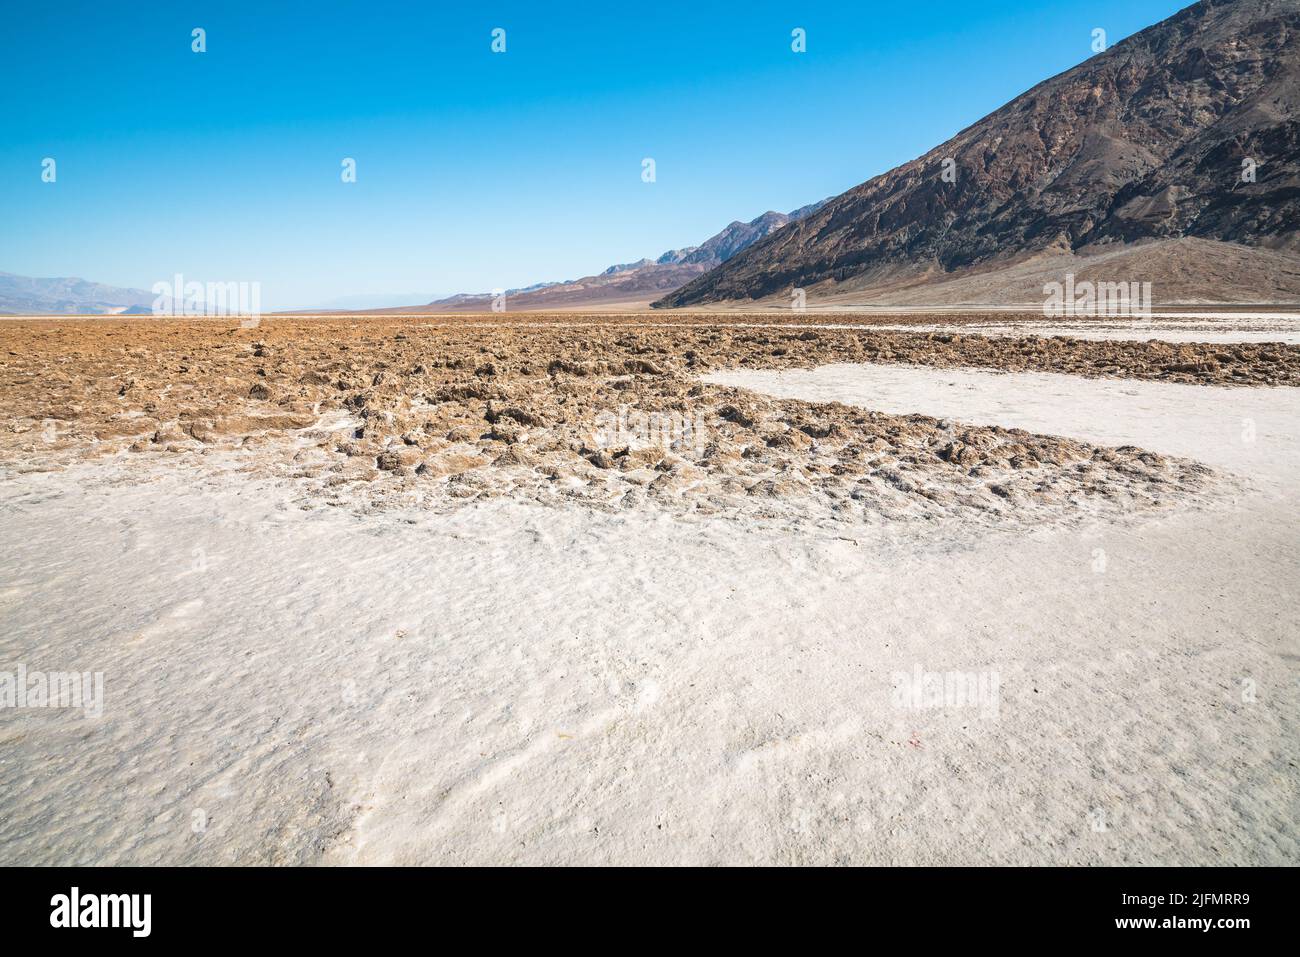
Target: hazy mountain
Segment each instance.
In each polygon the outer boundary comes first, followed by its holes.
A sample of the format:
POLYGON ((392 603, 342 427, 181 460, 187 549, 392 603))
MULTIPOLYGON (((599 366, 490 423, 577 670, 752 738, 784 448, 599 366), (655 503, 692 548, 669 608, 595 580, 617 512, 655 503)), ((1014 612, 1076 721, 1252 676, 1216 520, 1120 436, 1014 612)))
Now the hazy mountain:
POLYGON ((150 312, 155 296, 143 290, 115 287, 78 278, 34 278, 0 272, 0 313, 13 315, 32 314, 112 314, 150 312))
MULTIPOLYGON (((796 225, 762 239, 654 305, 674 307, 788 295, 793 287, 806 288, 810 299, 889 292, 896 301, 926 301, 927 289, 966 276, 983 276, 982 295, 998 298, 994 273, 1040 259, 1064 268, 1122 248, 1161 247, 1122 261, 1150 273, 1109 279, 1152 281, 1157 299, 1178 299, 1180 253, 1212 266, 1225 242, 1238 269, 1224 290, 1231 299, 1284 274, 1293 283, 1297 270, 1278 270, 1300 253, 1300 0, 1218 0, 1196 4, 1026 92, 925 155, 834 197, 796 225), (955 181, 944 180, 945 165, 955 173, 955 181)), ((1283 297, 1300 295, 1300 284, 1281 289, 1283 297)))
MULTIPOLYGON (((736 221, 700 245, 667 251, 661 257, 611 266, 599 275, 566 282, 544 282, 506 292, 509 310, 544 308, 597 306, 627 302, 643 303, 677 288, 778 229, 820 207, 814 203, 787 214, 770 211, 747 223, 736 221)), ((73 278, 37 279, 0 272, 0 314, 150 314, 155 295, 142 290, 124 289, 73 278)), ((331 311, 403 312, 418 311, 487 311, 491 307, 490 294, 462 294, 418 306, 398 306, 402 302, 418 301, 418 295, 382 294, 356 294, 332 300, 313 309, 299 309, 292 312, 331 311)))

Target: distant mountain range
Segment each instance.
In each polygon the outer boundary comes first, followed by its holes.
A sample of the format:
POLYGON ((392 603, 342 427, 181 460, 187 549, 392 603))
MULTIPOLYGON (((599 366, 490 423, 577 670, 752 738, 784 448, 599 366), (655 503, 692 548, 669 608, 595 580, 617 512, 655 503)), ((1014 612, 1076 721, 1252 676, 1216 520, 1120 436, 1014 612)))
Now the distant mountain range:
POLYGON ((0 314, 18 315, 65 314, 150 314, 155 295, 142 290, 116 287, 77 278, 33 278, 0 272, 0 314))
POLYGON ((935 149, 829 200, 796 225, 768 236, 654 303, 662 308, 789 299, 794 288, 803 288, 809 303, 1002 302, 1041 295, 1041 274, 1100 269, 1105 279, 1152 281, 1156 300, 1300 298, 1300 0, 1203 0, 1021 95, 935 149))
MULTIPOLYGON (((789 224, 798 221, 820 209, 823 203, 814 203, 787 213, 769 211, 748 222, 735 221, 700 245, 670 250, 653 260, 646 258, 634 262, 612 265, 599 274, 562 282, 548 282, 505 291, 505 306, 511 312, 533 310, 606 308, 641 306, 705 273, 789 224)), ((491 310, 492 296, 484 293, 456 295, 421 305, 369 311, 393 314, 412 312, 478 312, 491 310)))
MULTIPOLYGON (((508 310, 608 308, 622 305, 643 307, 651 300, 673 290, 722 263, 777 230, 816 211, 823 204, 815 203, 787 213, 769 211, 748 222, 735 221, 700 245, 670 250, 653 260, 648 259, 613 265, 598 275, 568 281, 546 282, 505 292, 508 310)), ((75 278, 36 279, 0 272, 0 314, 79 314, 88 315, 149 314, 155 297, 147 291, 108 286, 75 278)), ((360 312, 386 314, 425 312, 474 312, 491 310, 491 293, 460 294, 419 305, 399 306, 403 298, 394 294, 356 295, 338 298, 319 308, 293 312, 360 312)))

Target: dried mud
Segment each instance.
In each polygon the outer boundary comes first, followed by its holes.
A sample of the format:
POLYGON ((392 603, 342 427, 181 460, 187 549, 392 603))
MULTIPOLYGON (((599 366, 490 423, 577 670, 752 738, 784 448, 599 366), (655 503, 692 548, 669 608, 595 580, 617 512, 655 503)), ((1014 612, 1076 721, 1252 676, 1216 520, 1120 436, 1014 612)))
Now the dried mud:
POLYGON ((250 473, 296 480, 305 506, 450 508, 485 496, 512 495, 549 503, 574 501, 608 509, 658 505, 677 512, 857 522, 960 517, 977 521, 1067 521, 1166 506, 1209 493, 1218 481, 1204 466, 1131 447, 1108 449, 1060 438, 910 415, 888 415, 850 406, 779 400, 697 381, 709 369, 807 367, 832 362, 898 362, 1166 379, 1170 381, 1294 384, 1300 373, 1300 347, 1269 344, 1218 345, 991 338, 955 334, 732 327, 688 317, 666 324, 657 318, 518 317, 443 319, 264 319, 253 329, 231 320, 16 321, 0 323, 0 464, 19 471, 56 468, 93 456, 114 455, 133 461, 218 455, 250 473))

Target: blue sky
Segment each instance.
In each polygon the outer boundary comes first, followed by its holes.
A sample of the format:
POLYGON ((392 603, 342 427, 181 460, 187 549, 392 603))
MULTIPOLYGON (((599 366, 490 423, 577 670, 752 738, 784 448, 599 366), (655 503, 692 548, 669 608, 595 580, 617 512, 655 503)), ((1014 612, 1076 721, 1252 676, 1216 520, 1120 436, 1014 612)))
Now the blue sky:
POLYGON ((1038 82, 1091 56, 1091 30, 1102 26, 1112 43, 1177 11, 1183 2, 1042 0, 1001 4, 955 2, 563 4, 419 3, 142 2, 10 4, 0 42, 0 111, 6 126, 0 146, 0 271, 42 276, 74 276, 143 289, 178 272, 198 281, 261 281, 264 308, 308 307, 353 294, 477 291, 573 277, 705 239, 728 223, 832 196, 925 151, 1038 82), (807 30, 807 53, 790 51, 794 27, 807 30), (190 51, 194 27, 206 29, 207 53, 190 51), (339 180, 344 157, 356 159, 357 182, 339 180), (57 160, 57 182, 40 181, 45 156, 57 160), (506 29, 506 53, 490 52, 494 27, 506 29), (640 178, 645 156, 656 160, 656 183, 640 178))

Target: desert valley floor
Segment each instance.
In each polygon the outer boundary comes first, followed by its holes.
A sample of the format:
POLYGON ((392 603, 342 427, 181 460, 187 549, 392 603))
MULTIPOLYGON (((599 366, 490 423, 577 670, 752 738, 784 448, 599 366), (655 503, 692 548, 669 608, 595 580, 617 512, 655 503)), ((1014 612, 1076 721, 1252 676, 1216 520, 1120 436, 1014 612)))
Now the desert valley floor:
POLYGON ((1057 322, 1010 314, 694 314, 215 319, 0 320, 0 670, 103 672, 102 715, 66 708, 0 708, 0 864, 251 863, 873 863, 1300 864, 1300 317, 1239 312, 1057 322))

